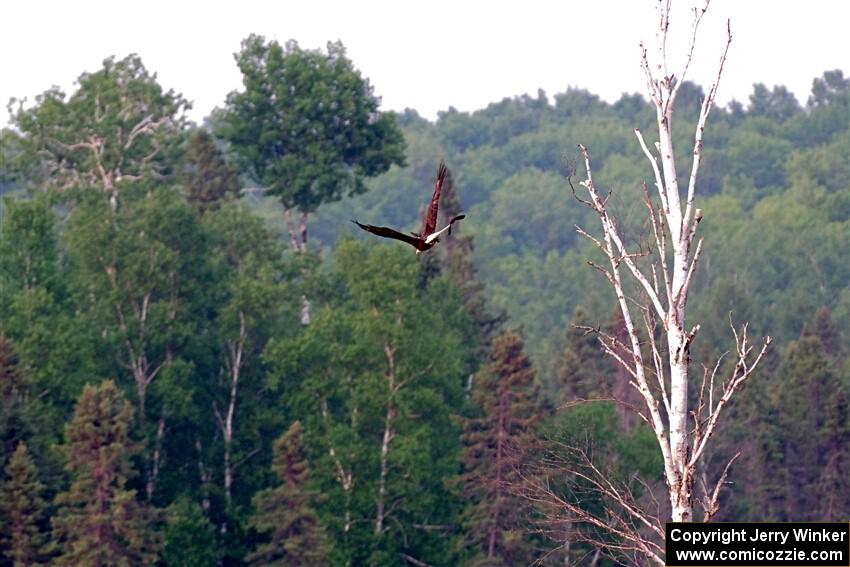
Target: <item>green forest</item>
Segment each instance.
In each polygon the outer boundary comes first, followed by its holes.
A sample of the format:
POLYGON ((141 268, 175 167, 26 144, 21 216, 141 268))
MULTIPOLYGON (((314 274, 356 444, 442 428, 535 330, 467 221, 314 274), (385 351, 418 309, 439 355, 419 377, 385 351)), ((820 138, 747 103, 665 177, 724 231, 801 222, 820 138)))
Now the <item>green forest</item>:
MULTIPOLYGON (((253 35, 235 56, 244 83, 198 126, 185 117, 190 101, 161 83, 139 56, 105 59, 101 68, 83 72, 70 93, 52 87, 32 101, 11 101, 9 127, 2 130, 0 174, 0 565, 135 566, 279 565, 388 566, 614 565, 644 562, 616 528, 621 518, 591 474, 597 471, 663 519, 669 516, 662 459, 653 431, 630 408, 642 403, 629 377, 590 330, 617 337, 625 328, 613 289, 593 265, 606 261, 595 244, 577 233, 576 225, 598 235, 599 218, 572 194, 586 175, 578 143, 591 150, 595 177, 620 230, 636 250, 652 237, 641 185, 654 177, 633 131, 657 141, 655 106, 643 94, 626 94, 612 104, 582 89, 507 98, 471 113, 450 108, 430 122, 415 111, 382 112, 374 88, 339 42, 315 51, 253 35), (440 206, 440 223, 463 211, 467 216, 434 248, 418 256, 409 246, 364 233, 351 220, 418 231, 441 159, 449 168, 440 206), (563 502, 608 521, 611 530, 565 516, 563 502)), ((693 376, 688 397, 701 402, 699 377, 736 344, 729 321, 748 322, 750 338, 773 337, 765 359, 727 407, 699 468, 704 492, 723 474, 716 510, 695 494, 695 521, 846 521, 850 503, 850 81, 840 70, 825 70, 802 102, 783 86, 754 85, 750 99, 714 108, 706 127, 697 195, 704 244, 688 305, 688 322, 701 325, 690 355, 693 376)), ((678 93, 672 141, 687 165, 706 87, 685 80, 678 93)), ((689 165, 678 168, 680 187, 688 187, 689 165)))

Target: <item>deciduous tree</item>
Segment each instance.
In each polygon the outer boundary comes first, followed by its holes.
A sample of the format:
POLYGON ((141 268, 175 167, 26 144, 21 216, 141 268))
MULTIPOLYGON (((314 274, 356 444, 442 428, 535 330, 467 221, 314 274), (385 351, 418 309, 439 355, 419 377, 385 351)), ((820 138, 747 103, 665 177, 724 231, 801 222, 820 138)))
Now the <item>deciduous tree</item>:
POLYGON ((282 46, 276 41, 266 41, 262 36, 250 35, 243 43, 236 60, 243 77, 243 90, 230 93, 219 126, 219 133, 230 142, 245 170, 271 194, 279 198, 284 208, 293 248, 302 251, 306 248, 306 217, 322 204, 365 191, 364 179, 384 172, 393 164, 403 165, 404 159, 404 141, 392 114, 378 111, 379 101, 372 87, 349 60, 342 43, 328 43, 327 51, 302 49, 294 40, 282 46), (296 235, 291 215, 295 208, 301 213, 299 240, 296 235))
POLYGON ((317 506, 340 555, 355 564, 393 565, 403 557, 431 564, 445 564, 451 544, 451 532, 458 506, 442 480, 455 472, 459 439, 451 415, 460 412, 472 345, 465 344, 458 330, 471 324, 452 288, 433 280, 423 286, 420 265, 408 251, 390 245, 370 248, 352 241, 342 241, 337 249, 337 271, 329 276, 334 294, 321 301, 326 304, 303 333, 288 340, 271 342, 265 356, 273 366, 270 378, 290 393, 284 398, 304 424, 307 448, 316 465, 313 469, 318 486, 328 498, 317 506))
POLYGON ((183 352, 193 337, 205 308, 200 286, 209 273, 207 241, 195 211, 183 202, 172 188, 139 183, 124 186, 123 206, 115 211, 90 190, 71 214, 67 235, 69 254, 75 269, 71 276, 80 316, 99 332, 92 339, 103 359, 105 373, 130 378, 129 389, 137 406, 136 416, 148 438, 148 468, 145 480, 147 497, 153 497, 160 465, 162 440, 167 433, 169 415, 181 409, 181 380, 189 370, 183 352), (178 388, 170 395, 163 395, 170 388, 178 388))
POLYGON ((101 70, 83 73, 77 81, 78 87, 70 97, 55 87, 38 96, 33 107, 23 110, 23 105, 12 115, 12 122, 24 135, 30 151, 41 156, 47 173, 45 179, 48 187, 61 190, 77 187, 97 187, 111 203, 113 209, 117 208, 120 183, 140 180, 148 176, 161 177, 170 171, 174 152, 186 120, 182 113, 190 106, 186 100, 172 90, 165 91, 136 54, 117 61, 112 57, 105 59, 101 70))

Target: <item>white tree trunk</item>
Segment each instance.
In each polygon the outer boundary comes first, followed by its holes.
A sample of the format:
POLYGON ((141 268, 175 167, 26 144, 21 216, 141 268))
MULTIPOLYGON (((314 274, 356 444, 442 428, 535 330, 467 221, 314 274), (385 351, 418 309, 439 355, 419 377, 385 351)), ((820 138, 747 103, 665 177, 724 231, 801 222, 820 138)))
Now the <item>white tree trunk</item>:
MULTIPOLYGON (((630 252, 593 179, 589 151, 581 145, 587 177, 581 184, 586 189, 590 200, 575 197, 596 212, 601 222, 603 236, 600 240, 577 226, 575 230, 595 243, 607 258, 607 266, 589 263, 604 275, 613 287, 628 335, 628 345, 621 342, 616 335, 588 328, 598 333, 603 348, 627 371, 646 408, 638 413, 652 428, 662 453, 672 521, 692 521, 695 472, 723 407, 741 384, 749 378, 772 341, 766 336, 758 353, 753 356, 753 347, 748 344, 746 323, 740 334, 729 319, 735 339, 736 363, 731 375, 724 381, 719 380, 719 400, 715 393, 715 378, 720 366, 719 360, 712 370, 705 368, 697 406, 689 406, 689 370, 691 345, 699 330, 698 325, 688 330, 686 322, 686 306, 690 283, 701 253, 702 239, 696 240, 696 232, 703 215, 693 206, 705 125, 712 108, 731 39, 727 25, 727 43, 720 60, 717 76, 702 103, 694 137, 693 158, 684 209, 679 189, 672 137, 672 122, 674 103, 691 61, 698 26, 708 4, 701 10, 694 10, 693 34, 685 67, 677 77, 667 72, 666 47, 670 0, 666 4, 659 1, 660 21, 658 33, 660 61, 650 63, 642 43, 642 61, 651 100, 655 106, 659 141, 652 153, 639 130, 635 130, 638 141, 652 168, 658 201, 653 201, 644 184, 645 201, 654 238, 651 263, 644 259, 651 253, 642 247, 636 252, 630 252), (622 278, 629 273, 644 299, 628 297, 630 287, 622 278), (644 330, 639 333, 633 313, 643 320, 644 330), (655 343, 659 325, 665 345, 655 343), (650 378, 658 382, 652 388, 649 383, 650 378)), ((637 508, 631 497, 603 478, 592 481, 639 525, 651 527, 656 534, 664 534, 661 521, 637 508)), ((664 564, 659 545, 650 543, 638 530, 625 530, 617 534, 633 543, 633 548, 658 564, 664 564)), ((706 493, 702 501, 708 519, 716 512, 718 492, 728 473, 728 464, 712 494, 706 493)), ((578 508, 569 509, 587 523, 597 521, 578 508)))
POLYGON ((226 341, 227 355, 226 368, 229 372, 229 388, 226 413, 222 416, 217 405, 213 403, 213 409, 224 443, 224 487, 226 507, 230 508, 232 501, 233 469, 232 451, 234 434, 235 412, 238 395, 238 385, 240 380, 244 349, 247 337, 247 330, 244 312, 240 310, 239 315, 240 325, 238 339, 226 341))

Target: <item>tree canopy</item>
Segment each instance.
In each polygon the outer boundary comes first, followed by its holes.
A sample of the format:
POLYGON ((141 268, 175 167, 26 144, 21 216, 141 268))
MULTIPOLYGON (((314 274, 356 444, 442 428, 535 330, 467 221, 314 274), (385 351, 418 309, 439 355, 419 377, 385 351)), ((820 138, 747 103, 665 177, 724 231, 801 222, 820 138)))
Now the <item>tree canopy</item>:
POLYGON ((295 40, 282 45, 252 34, 243 43, 236 60, 243 78, 243 90, 229 93, 224 112, 219 116, 218 133, 229 142, 245 170, 271 194, 279 198, 284 207, 307 213, 315 211, 321 204, 366 191, 363 179, 385 172, 392 164, 404 164, 404 140, 395 123, 393 114, 379 111, 379 100, 370 84, 352 64, 341 42, 329 42, 326 51, 302 49, 295 40))

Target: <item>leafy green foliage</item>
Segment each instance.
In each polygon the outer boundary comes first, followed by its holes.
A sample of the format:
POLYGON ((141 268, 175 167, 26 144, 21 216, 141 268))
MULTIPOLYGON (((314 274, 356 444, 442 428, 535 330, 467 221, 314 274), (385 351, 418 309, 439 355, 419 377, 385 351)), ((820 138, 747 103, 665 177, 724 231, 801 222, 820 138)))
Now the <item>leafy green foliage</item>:
POLYGON ((164 544, 160 558, 164 565, 168 567, 212 567, 219 564, 221 553, 214 526, 210 522, 200 506, 187 498, 183 497, 168 508, 168 524, 163 531, 164 544))
POLYGON ((335 273, 328 275, 340 287, 302 334, 289 341, 271 341, 265 357, 273 367, 270 378, 281 387, 292 413, 301 417, 317 486, 326 497, 317 507, 342 562, 381 565, 398 562, 401 553, 432 564, 449 564, 449 530, 458 506, 442 482, 455 473, 458 432, 450 417, 463 407, 463 385, 471 358, 458 330, 464 328, 465 313, 456 294, 439 279, 422 282, 416 257, 400 246, 367 247, 350 240, 338 243, 335 273))
POLYGON ((38 287, 53 290, 57 283, 58 258, 53 215, 44 194, 33 201, 18 201, 7 198, 4 203, 4 221, 0 227, 0 284, 6 293, 22 289, 29 290, 38 287))
POLYGON ((314 212, 321 204, 366 191, 363 178, 381 174, 393 164, 403 165, 404 141, 391 113, 378 113, 378 101, 368 81, 364 79, 349 60, 341 43, 328 43, 326 52, 302 49, 294 40, 282 46, 274 40, 267 42, 262 36, 250 35, 243 43, 236 60, 243 76, 244 91, 228 94, 227 109, 220 118, 219 134, 230 142, 244 168, 288 209, 296 208, 303 212, 314 212))
POLYGON ((6 200, 4 218, 0 228, 0 330, 17 343, 15 349, 28 378, 28 388, 40 398, 44 392, 51 392, 51 396, 43 400, 54 430, 60 429, 65 414, 70 411, 87 373, 94 365, 83 339, 85 334, 74 328, 72 306, 68 301, 68 282, 60 262, 54 215, 46 195, 38 195, 34 199, 25 201, 6 200))
POLYGON ((209 273, 205 260, 206 240, 194 211, 177 198, 175 191, 165 187, 150 188, 139 185, 126 188, 124 206, 114 212, 107 202, 94 192, 87 193, 84 201, 71 214, 67 236, 69 253, 74 269, 72 277, 77 304, 84 308, 82 315, 103 332, 96 340, 101 353, 123 370, 121 374, 128 377, 139 408, 138 418, 147 419, 146 406, 149 388, 157 395, 158 384, 178 377, 170 371, 180 372, 177 359, 192 337, 197 325, 196 315, 202 301, 201 282, 209 273))
POLYGON ((35 105, 27 110, 21 108, 12 116, 12 122, 25 136, 29 152, 43 156, 42 168, 48 173, 43 177, 47 186, 61 190, 76 187, 96 186, 114 198, 120 182, 140 179, 151 174, 159 176, 169 173, 185 119, 181 114, 189 105, 180 95, 162 88, 137 55, 130 55, 119 61, 111 57, 104 60, 102 69, 92 73, 82 73, 77 82, 78 88, 70 97, 55 87, 36 97, 35 105))

